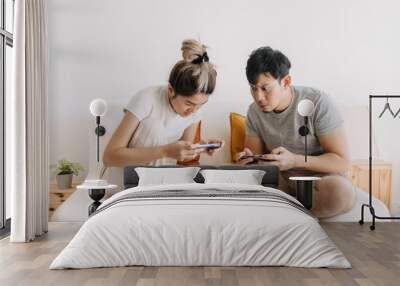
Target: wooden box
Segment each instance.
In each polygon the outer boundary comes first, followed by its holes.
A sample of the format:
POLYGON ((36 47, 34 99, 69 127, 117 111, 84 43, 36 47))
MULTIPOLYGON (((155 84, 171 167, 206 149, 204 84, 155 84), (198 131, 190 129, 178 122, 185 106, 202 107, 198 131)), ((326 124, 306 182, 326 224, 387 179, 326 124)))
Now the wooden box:
MULTIPOLYGON (((391 202, 391 193, 392 171, 392 163, 380 160, 373 160, 372 173, 372 195, 381 200, 389 209, 391 202)), ((368 193, 369 191, 369 164, 368 160, 359 160, 354 162, 353 160, 350 173, 350 179, 353 183, 356 186, 368 193)))

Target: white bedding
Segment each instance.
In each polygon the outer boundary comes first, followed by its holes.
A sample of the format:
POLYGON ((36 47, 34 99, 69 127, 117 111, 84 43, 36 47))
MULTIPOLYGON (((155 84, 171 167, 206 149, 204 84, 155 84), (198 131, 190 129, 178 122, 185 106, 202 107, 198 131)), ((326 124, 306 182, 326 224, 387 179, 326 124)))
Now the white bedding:
MULTIPOLYGON (((156 266, 172 266, 205 265, 234 266, 244 265, 253 266, 283 266, 349 268, 350 264, 325 233, 315 218, 289 205, 260 199, 236 199, 228 198, 187 198, 183 200, 175 198, 125 201, 111 206, 87 220, 73 239, 51 264, 50 269, 103 267, 135 265, 156 266)), ((252 185, 210 184, 180 184, 163 186, 146 186, 129 189, 119 193, 104 202, 100 208, 104 208, 120 197, 132 193, 149 190, 201 190, 208 188, 231 191, 240 189, 261 190, 284 196, 293 201, 297 200, 276 189, 252 185)))
MULTIPOLYGON (((93 201, 88 195, 87 190, 77 190, 69 196, 67 200, 56 209, 51 218, 51 221, 60 222, 83 222, 87 220, 88 216, 88 207, 93 201)), ((364 203, 368 203, 368 194, 357 188, 356 191, 356 202, 352 209, 345 213, 327 219, 323 219, 320 221, 335 222, 357 222, 360 220, 361 212, 361 205, 364 203)), ((377 215, 387 217, 391 215, 388 209, 384 203, 373 196, 372 201, 377 215)), ((368 209, 366 207, 364 220, 369 223, 372 219, 371 215, 368 209)))

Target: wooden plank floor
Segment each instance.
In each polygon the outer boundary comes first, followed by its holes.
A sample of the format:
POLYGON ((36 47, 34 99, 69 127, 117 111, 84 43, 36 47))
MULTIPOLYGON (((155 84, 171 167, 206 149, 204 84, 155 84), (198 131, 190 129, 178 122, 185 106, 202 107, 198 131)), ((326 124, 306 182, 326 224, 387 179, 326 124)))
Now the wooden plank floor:
POLYGON ((169 286, 190 285, 226 285, 230 286, 239 285, 247 286, 276 285, 382 285, 400 285, 400 223, 378 223, 375 232, 369 231, 368 224, 361 226, 356 223, 327 223, 321 224, 332 239, 344 253, 352 264, 353 268, 348 270, 336 269, 314 269, 279 267, 131 267, 109 268, 78 270, 48 270, 49 264, 79 229, 80 224, 64 223, 50 223, 49 233, 36 241, 28 244, 10 244, 7 238, 0 241, 0 286, 35 285, 66 285, 70 286, 79 285, 131 285, 142 286, 165 285, 169 286))

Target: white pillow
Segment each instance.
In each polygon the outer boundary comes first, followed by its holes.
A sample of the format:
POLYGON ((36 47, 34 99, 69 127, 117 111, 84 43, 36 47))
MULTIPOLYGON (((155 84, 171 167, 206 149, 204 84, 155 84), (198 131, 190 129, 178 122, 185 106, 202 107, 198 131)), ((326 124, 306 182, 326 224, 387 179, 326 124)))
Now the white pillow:
POLYGON ((233 183, 244 184, 257 185, 261 185, 264 176, 266 172, 262 170, 214 170, 210 169, 208 170, 204 170, 200 171, 205 180, 205 183, 233 183))
POLYGON ((194 179, 201 168, 197 167, 167 168, 156 168, 136 167, 135 170, 139 177, 138 186, 153 185, 177 184, 188 183, 195 183, 194 179))

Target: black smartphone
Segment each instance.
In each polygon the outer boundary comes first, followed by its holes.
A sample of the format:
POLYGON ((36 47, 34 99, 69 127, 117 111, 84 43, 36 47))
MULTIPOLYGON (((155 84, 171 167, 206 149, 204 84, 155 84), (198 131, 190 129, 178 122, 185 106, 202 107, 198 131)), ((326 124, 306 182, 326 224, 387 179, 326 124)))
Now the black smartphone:
POLYGON ((264 155, 258 154, 256 155, 246 155, 239 158, 239 160, 241 160, 251 158, 255 161, 261 160, 262 161, 275 161, 273 160, 266 159, 262 157, 264 155))
POLYGON ((207 144, 200 144, 197 146, 191 149, 194 149, 192 150, 199 149, 217 149, 221 147, 221 143, 211 143, 207 144))

